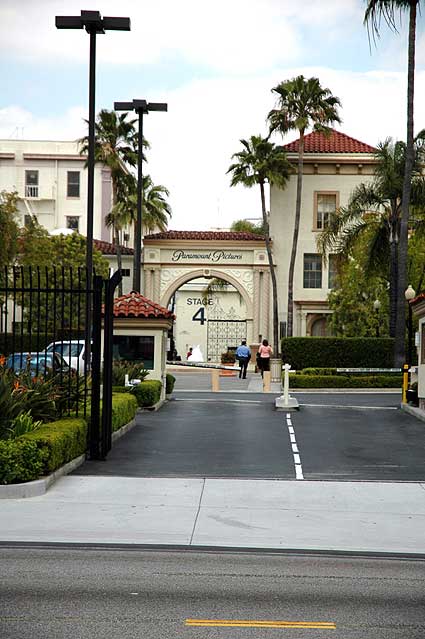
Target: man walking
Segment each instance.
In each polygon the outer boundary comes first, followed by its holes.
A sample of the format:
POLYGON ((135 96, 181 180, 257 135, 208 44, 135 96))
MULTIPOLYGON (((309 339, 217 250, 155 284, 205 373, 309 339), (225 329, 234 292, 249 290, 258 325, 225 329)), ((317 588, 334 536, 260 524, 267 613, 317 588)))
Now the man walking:
POLYGON ((247 366, 251 358, 251 352, 249 348, 246 344, 246 340, 242 340, 241 345, 237 347, 236 354, 236 359, 238 359, 240 367, 239 378, 246 379, 247 366))

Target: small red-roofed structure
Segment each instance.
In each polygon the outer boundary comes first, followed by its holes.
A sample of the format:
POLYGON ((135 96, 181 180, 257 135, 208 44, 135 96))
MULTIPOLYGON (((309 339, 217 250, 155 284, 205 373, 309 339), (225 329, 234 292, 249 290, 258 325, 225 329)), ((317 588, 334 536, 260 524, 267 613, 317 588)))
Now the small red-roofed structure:
POLYGON ((137 292, 133 291, 115 299, 113 306, 113 359, 138 363, 150 372, 148 378, 162 381, 162 388, 161 399, 165 399, 166 379, 166 362, 168 346, 168 334, 172 327, 175 317, 171 311, 137 292))

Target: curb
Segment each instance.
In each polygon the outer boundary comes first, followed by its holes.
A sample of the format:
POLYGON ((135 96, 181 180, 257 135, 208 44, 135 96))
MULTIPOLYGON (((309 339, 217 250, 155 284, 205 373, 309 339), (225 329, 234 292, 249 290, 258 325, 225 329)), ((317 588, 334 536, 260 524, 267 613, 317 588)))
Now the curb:
POLYGON ((80 466, 86 459, 85 453, 62 466, 52 473, 37 480, 18 484, 0 485, 0 499, 20 499, 39 496, 45 494, 50 486, 58 479, 62 476, 68 474, 80 466))
MULTIPOLYGON (((0 485, 0 499, 21 499, 35 497, 45 494, 52 484, 58 480, 59 478, 72 472, 86 461, 86 455, 83 454, 60 467, 52 473, 37 480, 16 484, 0 485)), ((131 430, 136 424, 136 418, 131 421, 112 434, 112 442, 114 442, 131 430)))
POLYGON ((415 417, 419 420, 425 422, 425 411, 416 407, 406 404, 401 403, 400 406, 401 410, 402 410, 411 415, 415 417))

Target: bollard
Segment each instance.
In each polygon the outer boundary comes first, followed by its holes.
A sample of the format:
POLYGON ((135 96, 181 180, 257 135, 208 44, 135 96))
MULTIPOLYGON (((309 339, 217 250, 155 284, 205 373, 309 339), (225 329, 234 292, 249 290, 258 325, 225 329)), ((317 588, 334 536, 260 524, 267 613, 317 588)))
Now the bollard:
POLYGON ((299 410, 299 404, 296 398, 292 397, 289 393, 289 371, 292 367, 288 364, 283 365, 284 373, 284 393, 280 397, 276 398, 275 403, 276 410, 299 410))
POLYGON ((211 369, 211 377, 212 391, 215 392, 219 392, 220 388, 218 387, 220 386, 219 379, 219 369, 211 369))
POLYGON ((264 371, 263 374, 263 392, 267 393, 271 392, 271 371, 264 371))
POLYGON ((402 402, 403 404, 407 403, 407 393, 409 382, 409 365, 404 363, 402 371, 403 372, 402 393, 402 402))

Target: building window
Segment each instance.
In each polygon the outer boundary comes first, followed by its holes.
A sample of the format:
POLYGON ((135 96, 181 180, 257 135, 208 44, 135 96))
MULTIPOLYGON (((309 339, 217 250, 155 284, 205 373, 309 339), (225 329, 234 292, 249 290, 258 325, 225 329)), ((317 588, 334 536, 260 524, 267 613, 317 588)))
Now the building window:
POLYGON ((80 198, 80 171, 67 171, 67 197, 71 197, 80 198))
POLYGON ((314 192, 314 230, 322 230, 329 225, 331 217, 335 212, 339 206, 339 192, 314 192))
POLYGON ((329 255, 328 264, 328 288, 331 289, 335 288, 337 283, 337 279, 338 271, 337 267, 338 263, 338 255, 329 255))
POLYGON ((322 259, 321 255, 317 254, 304 254, 304 265, 303 284, 304 288, 322 288, 322 259))
POLYGON ((128 268, 123 268, 122 267, 121 272, 122 277, 130 277, 130 269, 128 268))
POLYGON ((155 338, 151 336, 119 335, 113 335, 113 360, 122 360, 134 363, 143 364, 144 368, 152 371, 154 367, 154 346, 155 338))
POLYGON ((25 214, 24 217, 24 226, 26 227, 30 227, 32 224, 33 216, 29 214, 25 214))
POLYGON ((75 231, 79 232, 79 217, 77 216, 66 216, 66 228, 75 231))
POLYGON ((39 174, 38 170, 25 170, 25 197, 35 198, 39 196, 39 174))

